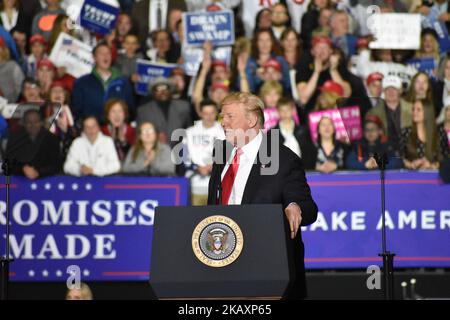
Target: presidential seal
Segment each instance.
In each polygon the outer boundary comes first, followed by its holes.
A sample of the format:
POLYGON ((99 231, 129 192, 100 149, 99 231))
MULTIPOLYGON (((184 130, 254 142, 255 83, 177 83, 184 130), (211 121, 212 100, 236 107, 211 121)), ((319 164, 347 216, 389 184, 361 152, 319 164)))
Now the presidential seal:
POLYGON ((192 235, 192 245, 195 256, 203 263, 211 267, 223 267, 232 263, 238 258, 242 251, 243 247, 243 236, 241 230, 235 221, 227 217, 218 215, 206 218, 197 225, 192 235))

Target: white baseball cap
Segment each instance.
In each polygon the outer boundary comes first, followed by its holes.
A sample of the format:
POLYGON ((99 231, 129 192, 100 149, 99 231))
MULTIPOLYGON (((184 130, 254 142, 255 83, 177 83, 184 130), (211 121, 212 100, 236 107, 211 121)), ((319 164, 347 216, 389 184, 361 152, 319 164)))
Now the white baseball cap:
POLYGON ((384 77, 382 81, 382 84, 383 90, 388 88, 389 87, 393 87, 399 90, 402 89, 402 83, 401 79, 397 76, 393 75, 389 75, 385 77, 384 77))

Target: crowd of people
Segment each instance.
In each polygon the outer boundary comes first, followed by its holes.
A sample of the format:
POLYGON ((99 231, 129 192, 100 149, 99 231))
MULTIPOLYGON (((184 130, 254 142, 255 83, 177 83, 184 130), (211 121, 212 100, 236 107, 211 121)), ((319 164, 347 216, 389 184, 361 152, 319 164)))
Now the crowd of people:
POLYGON ((371 170, 378 167, 372 155, 388 154, 388 169, 436 169, 448 163, 450 147, 450 53, 440 50, 437 31, 423 27, 420 35, 421 45, 417 50, 368 49, 372 38, 366 23, 368 5, 379 5, 381 12, 416 13, 426 17, 435 11, 446 29, 450 28, 450 6, 447 0, 325 0, 283 1, 133 0, 118 1, 121 9, 115 29, 105 37, 71 25, 68 10, 70 0, 1 0, 0 5, 0 94, 8 103, 41 104, 41 110, 31 109, 24 113, 21 123, 0 117, 3 158, 14 153, 17 162, 12 173, 33 179, 62 173, 76 176, 124 174, 158 176, 185 176, 191 179, 194 204, 205 204, 212 157, 214 139, 224 139, 220 123, 220 103, 228 93, 235 91, 251 92, 259 95, 264 102, 265 130, 279 129, 281 142, 302 158, 306 169, 327 173, 339 170, 371 170), (184 35, 182 12, 234 10, 235 39, 230 62, 213 59, 214 46, 208 41, 203 44, 203 57, 196 76, 188 76, 184 67, 184 35), (48 57, 61 31, 92 45, 93 71, 76 79, 63 65, 56 66, 48 57), (337 127, 332 118, 325 116, 317 123, 317 140, 312 139, 308 116, 313 112, 357 106, 361 114, 362 140, 337 139, 337 127), (364 74, 368 63, 405 64, 412 58, 434 58, 435 68, 430 72, 416 71, 409 80, 397 74, 374 72, 364 74), (138 59, 178 65, 168 77, 155 79, 149 83, 147 96, 138 94, 134 85, 139 79, 136 69, 138 59), (179 143, 183 144, 181 165, 174 162, 170 152, 179 143), (164 19, 154 19, 155 1, 164 7, 164 19), (55 106, 62 106, 50 131, 45 129, 55 115, 55 106), (183 135, 173 140, 172 135, 178 129, 187 129, 183 135))

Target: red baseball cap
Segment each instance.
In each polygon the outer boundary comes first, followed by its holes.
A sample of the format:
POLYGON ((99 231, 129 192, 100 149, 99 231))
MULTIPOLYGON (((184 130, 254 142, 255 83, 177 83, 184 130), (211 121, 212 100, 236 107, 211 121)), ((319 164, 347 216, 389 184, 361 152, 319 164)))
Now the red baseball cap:
POLYGON ((212 70, 213 69, 216 67, 222 67, 226 69, 227 69, 227 63, 226 65, 225 61, 221 60, 213 60, 211 66, 212 70))
POLYGON ((384 77, 383 74, 382 74, 378 72, 370 73, 366 80, 366 82, 367 86, 368 86, 375 81, 382 81, 384 77))
POLYGON ((380 129, 384 130, 384 126, 381 120, 378 116, 370 114, 367 114, 365 118, 365 123, 370 122, 375 123, 380 129))
POLYGON ((327 44, 331 47, 333 47, 333 45, 332 41, 329 37, 325 36, 314 36, 312 40, 312 47, 316 46, 315 45, 323 43, 327 44))
POLYGON ((275 59, 272 58, 270 59, 264 63, 264 67, 265 69, 271 67, 275 69, 280 72, 281 72, 281 65, 279 61, 275 59))
POLYGON ((42 59, 38 62, 37 66, 37 70, 38 69, 43 66, 45 66, 49 68, 50 69, 55 69, 55 67, 53 63, 48 59, 42 59))
POLYGON ((212 4, 211 4, 206 7, 206 11, 210 12, 219 11, 223 10, 221 6, 218 4, 214 3, 212 4))
POLYGON ((60 87, 64 89, 65 90, 67 90, 66 84, 62 81, 57 80, 53 82, 52 83, 50 87, 50 89, 57 87, 60 87))
POLYGON ((217 89, 221 89, 228 92, 229 90, 229 88, 225 83, 221 82, 216 82, 211 85, 211 91, 213 91, 217 89))
POLYGON ((30 39, 29 41, 30 45, 31 45, 36 42, 39 42, 43 44, 44 45, 46 45, 46 41, 44 37, 40 34, 34 34, 30 39))
POLYGON ((368 48, 369 44, 369 42, 368 38, 364 37, 360 37, 362 38, 358 38, 357 43, 357 47, 360 48, 368 48))
POLYGON ((333 92, 337 94, 342 97, 344 94, 344 90, 342 86, 338 83, 331 80, 327 80, 320 88, 321 92, 333 92))

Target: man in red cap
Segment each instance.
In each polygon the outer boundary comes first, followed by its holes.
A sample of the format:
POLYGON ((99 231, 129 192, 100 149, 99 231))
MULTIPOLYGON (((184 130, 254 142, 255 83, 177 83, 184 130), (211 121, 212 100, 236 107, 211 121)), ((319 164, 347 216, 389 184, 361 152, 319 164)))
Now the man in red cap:
POLYGON ((35 34, 30 38, 29 42, 31 53, 27 58, 26 63, 26 75, 29 77, 36 77, 37 68, 37 64, 38 64, 40 60, 46 57, 46 47, 47 45, 44 37, 39 34, 35 34))
POLYGON ((367 92, 371 102, 373 108, 374 107, 378 104, 378 103, 382 93, 382 86, 383 74, 382 74, 378 72, 374 72, 370 74, 369 74, 366 80, 366 84, 367 92))
POLYGON ((337 54, 333 54, 332 42, 330 38, 325 36, 315 36, 312 41, 312 48, 309 56, 302 60, 296 74, 296 81, 300 101, 308 113, 313 109, 320 91, 319 89, 326 81, 331 80, 339 84, 343 89, 343 97, 348 97, 352 94, 352 89, 347 79, 351 76, 346 67, 340 63, 340 58, 337 54))

